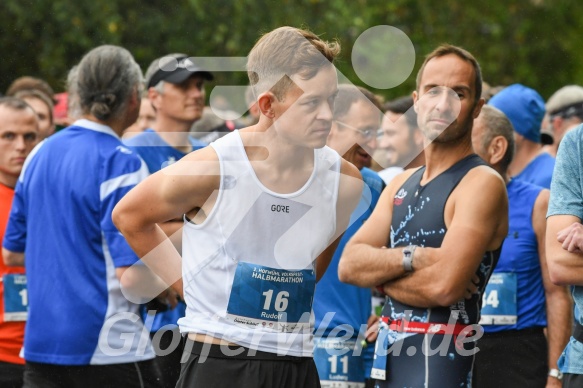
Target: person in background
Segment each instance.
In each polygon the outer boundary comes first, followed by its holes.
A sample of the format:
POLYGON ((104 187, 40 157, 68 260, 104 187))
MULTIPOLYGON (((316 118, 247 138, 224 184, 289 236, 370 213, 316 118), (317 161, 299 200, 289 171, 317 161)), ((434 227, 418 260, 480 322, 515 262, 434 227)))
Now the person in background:
MULTIPOLYGON (((194 122, 201 118, 205 100, 205 82, 214 79, 210 72, 199 69, 186 54, 170 54, 153 61, 147 70, 145 78, 149 103, 155 113, 152 125, 141 134, 125 140, 125 144, 142 157, 148 167, 149 174, 153 174, 183 158, 187 154, 203 147, 205 144, 191 137, 189 131, 194 122), (173 62, 177 64, 170 71, 168 65, 173 62)), ((168 306, 158 306, 160 311, 153 318, 150 329, 153 338, 157 332, 160 340, 154 342, 157 359, 162 371, 163 378, 162 387, 175 387, 180 373, 180 360, 183 349, 183 341, 176 341, 175 338, 181 338, 176 321, 185 315, 186 305, 180 300, 175 309, 168 306)), ((179 237, 183 221, 181 217, 162 225, 169 236, 179 237)), ((145 321, 149 322, 148 317, 144 315, 145 321)), ((148 308, 155 307, 150 303, 148 308)))
POLYGON ((160 292, 151 289, 163 290, 166 298, 174 297, 163 283, 143 265, 134 265, 140 261, 112 222, 111 213, 116 203, 147 175, 146 166, 138 156, 122 144, 120 135, 138 116, 142 77, 140 68, 127 50, 117 46, 104 45, 88 51, 69 78, 74 84, 69 88, 83 115, 76 123, 41 143, 30 155, 18 181, 3 244, 3 257, 6 265, 26 267, 29 309, 24 346, 25 369, 24 387, 77 387, 82 388, 111 386, 138 387, 157 387, 160 376, 149 337, 139 316, 139 305, 132 301, 141 297, 152 299, 160 292))
MULTIPOLYGON (((38 142, 39 135, 37 114, 24 101, 11 97, 2 97, 0 101, 0 240, 4 237, 6 225, 14 196, 14 189, 26 158, 38 142)), ((0 254, 0 386, 4 388, 20 388, 23 384, 24 366, 25 362, 21 354, 24 341, 25 324, 27 316, 26 279, 23 266, 13 267, 6 266, 0 254)))
POLYGON ((124 139, 134 136, 143 132, 147 129, 152 127, 155 122, 156 112, 153 107, 151 102, 146 93, 141 98, 140 110, 138 118, 135 123, 126 129, 124 133, 124 139))
POLYGON ((51 135, 55 132, 55 126, 53 118, 53 112, 54 106, 52 100, 48 98, 45 94, 37 90, 32 89, 30 90, 24 90, 18 91, 15 95, 15 97, 21 99, 33 108, 37 115, 39 126, 39 131, 40 141, 51 135))
POLYGON ((339 85, 335 103, 333 120, 327 144, 360 170, 365 184, 360 202, 353 214, 348 228, 341 239, 327 270, 316 287, 313 307, 315 319, 315 348, 314 357, 320 378, 322 387, 330 387, 339 381, 362 386, 369 377, 372 366, 373 346, 367 346, 360 355, 353 355, 358 348, 360 354, 361 343, 365 338, 365 331, 369 324, 375 322, 371 317, 371 289, 358 287, 340 282, 338 278, 338 265, 344 246, 371 214, 385 185, 381 178, 373 171, 369 169, 372 155, 376 146, 376 137, 382 113, 380 102, 371 92, 363 88, 350 85, 339 85), (348 335, 349 339, 337 337, 348 335))
POLYGON ((561 387, 557 365, 557 361, 568 340, 571 329, 571 301, 566 287, 553 285, 549 278, 545 253, 545 232, 549 190, 508 176, 507 169, 512 160, 514 149, 514 137, 512 125, 502 112, 491 106, 484 106, 474 125, 472 133, 473 150, 494 168, 506 181, 509 203, 509 234, 503 244, 500 258, 484 294, 481 321, 485 333, 478 343, 480 350, 476 355, 473 379, 476 388, 561 387), (547 330, 546 337, 544 331, 545 326, 547 330))
POLYGON ((28 76, 24 76, 16 79, 11 83, 6 91, 6 96, 15 96, 19 92, 25 90, 27 91, 32 90, 36 90, 43 94, 53 102, 54 105, 55 101, 55 94, 53 88, 44 80, 36 77, 28 76))
POLYGON ((541 124, 545 111, 544 100, 536 91, 521 84, 514 84, 505 88, 496 94, 489 100, 488 104, 502 111, 511 122, 515 132, 515 138, 516 150, 514 158, 508 169, 509 175, 514 179, 519 179, 549 189, 555 161, 553 157, 544 151, 543 146, 547 144, 552 144, 553 138, 546 133, 541 133, 541 124))
POLYGON ((560 142, 566 133, 583 122, 583 87, 576 85, 569 85, 561 88, 554 93, 548 100, 546 104, 546 114, 548 118, 548 128, 552 134, 555 142, 549 147, 549 152, 552 156, 556 156, 560 142))
POLYGON ((422 166, 425 162, 423 150, 424 148, 424 138, 417 123, 417 115, 414 109, 413 97, 405 96, 385 103, 383 107, 385 112, 381 127, 382 133, 377 143, 378 147, 373 157, 381 163, 385 168, 378 173, 387 185, 398 174, 409 168, 414 168, 422 166))

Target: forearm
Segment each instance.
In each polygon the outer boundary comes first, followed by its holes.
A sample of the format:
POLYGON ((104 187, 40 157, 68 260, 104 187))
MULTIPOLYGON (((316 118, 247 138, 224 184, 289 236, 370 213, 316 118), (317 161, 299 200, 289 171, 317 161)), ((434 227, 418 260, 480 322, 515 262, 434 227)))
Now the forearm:
POLYGON ((25 264, 25 258, 24 253, 14 252, 8 250, 4 248, 2 248, 2 254, 5 266, 24 266, 25 264))
POLYGON ((546 292, 547 329, 548 355, 549 368, 557 368, 557 361, 569 340, 572 323, 572 305, 570 296, 566 287, 558 287, 550 292, 546 292))
POLYGON ((168 289, 168 286, 146 266, 139 264, 128 267, 121 267, 116 269, 116 274, 120 280, 122 291, 124 295, 128 300, 138 304, 143 304, 157 297, 168 289))
POLYGON ((184 221, 180 219, 176 219, 174 220, 159 224, 159 225, 164 232, 171 240, 176 250, 181 254, 182 250, 182 228, 184 224, 184 221))
POLYGON ((340 260, 339 271, 339 277, 342 282, 348 283, 362 287, 374 287, 398 278, 405 275, 402 263, 402 249, 398 248, 394 249, 376 248, 366 244, 348 244, 345 249, 340 260))
POLYGON ((152 270, 154 274, 160 277, 166 286, 172 286, 181 296, 183 295, 182 284, 182 259, 172 242, 158 225, 154 225, 148 228, 137 231, 124 231, 124 236, 132 248, 145 264, 152 270))
POLYGON ((385 293, 390 297, 400 302, 414 307, 425 308, 437 307, 444 304, 440 299, 441 294, 435 281, 436 278, 433 271, 429 267, 414 272, 408 276, 400 278, 396 280, 385 283, 383 288, 385 293))

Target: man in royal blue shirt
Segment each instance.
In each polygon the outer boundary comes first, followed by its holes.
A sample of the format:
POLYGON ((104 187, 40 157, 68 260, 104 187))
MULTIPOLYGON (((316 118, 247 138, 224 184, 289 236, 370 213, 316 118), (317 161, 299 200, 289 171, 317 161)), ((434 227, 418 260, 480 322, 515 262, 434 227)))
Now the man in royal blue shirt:
POLYGON ((332 386, 339 381, 347 382, 355 387, 364 385, 365 379, 369 379, 372 366, 373 346, 364 349, 360 348, 368 324, 375 321, 371 316, 371 289, 343 283, 338 279, 338 265, 345 245, 352 236, 369 217, 377 203, 385 184, 378 174, 369 169, 372 160, 371 156, 376 146, 376 138, 382 115, 380 103, 370 91, 351 85, 340 85, 334 108, 333 124, 326 144, 336 151, 360 170, 365 184, 360 202, 351 217, 350 224, 339 243, 328 269, 316 287, 313 308, 315 319, 316 336, 314 358, 323 387, 332 386))
POLYGON ((501 91, 489 100, 488 104, 500 110, 508 117, 515 131, 516 149, 514 159, 508 168, 508 173, 512 178, 522 180, 549 189, 553 171, 555 160, 550 154, 544 151, 543 146, 554 143, 552 137, 545 133, 541 133, 541 123, 545 113, 544 100, 536 91, 521 84, 514 84, 501 91))
POLYGON ((127 50, 114 46, 100 46, 86 54, 69 78, 83 118, 39 144, 29 155, 18 181, 3 244, 3 258, 8 265, 26 265, 29 307, 24 347, 25 368, 24 387, 157 387, 160 376, 149 338, 138 313, 138 305, 127 299, 128 292, 154 298, 156 294, 144 294, 144 285, 165 288, 143 265, 135 265, 139 259, 112 222, 111 213, 118 201, 148 174, 145 165, 138 156, 122 144, 120 134, 137 118, 142 77, 141 70, 127 50))

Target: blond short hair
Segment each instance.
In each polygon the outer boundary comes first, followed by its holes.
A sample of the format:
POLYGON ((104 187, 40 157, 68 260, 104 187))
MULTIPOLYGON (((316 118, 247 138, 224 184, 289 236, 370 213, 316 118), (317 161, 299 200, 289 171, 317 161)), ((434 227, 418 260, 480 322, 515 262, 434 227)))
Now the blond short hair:
POLYGON ((315 34, 306 30, 286 26, 278 28, 262 36, 257 42, 249 54, 247 64, 247 68, 250 84, 253 88, 256 97, 263 92, 270 90, 280 101, 293 83, 289 77, 293 75, 300 75, 302 79, 308 80, 314 77, 321 68, 332 63, 341 50, 338 42, 327 42, 322 40, 315 34))

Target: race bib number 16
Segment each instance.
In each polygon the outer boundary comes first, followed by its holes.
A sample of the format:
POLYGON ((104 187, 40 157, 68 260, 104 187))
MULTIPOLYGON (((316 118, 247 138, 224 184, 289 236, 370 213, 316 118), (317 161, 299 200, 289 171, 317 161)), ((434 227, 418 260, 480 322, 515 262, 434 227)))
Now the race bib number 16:
POLYGON ((227 309, 227 317, 238 323, 246 326, 263 327, 285 332, 292 331, 299 327, 309 327, 309 322, 315 285, 315 274, 313 270, 306 270, 290 271, 262 266, 243 262, 239 262, 236 271, 227 309))

